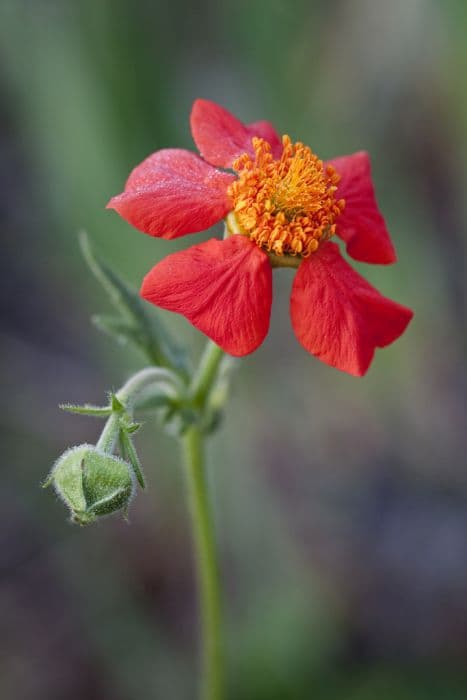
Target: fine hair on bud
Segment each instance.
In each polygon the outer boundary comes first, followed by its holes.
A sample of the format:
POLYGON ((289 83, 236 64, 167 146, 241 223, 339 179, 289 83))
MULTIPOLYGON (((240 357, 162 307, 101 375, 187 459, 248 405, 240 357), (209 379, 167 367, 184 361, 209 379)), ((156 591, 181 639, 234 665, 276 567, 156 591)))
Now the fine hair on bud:
POLYGON ((132 467, 124 460, 114 455, 106 453, 92 445, 84 444, 68 449, 55 463, 43 487, 53 486, 56 494, 64 503, 70 511, 72 521, 82 525, 90 524, 98 518, 120 511, 125 515, 135 491, 135 480, 132 467))

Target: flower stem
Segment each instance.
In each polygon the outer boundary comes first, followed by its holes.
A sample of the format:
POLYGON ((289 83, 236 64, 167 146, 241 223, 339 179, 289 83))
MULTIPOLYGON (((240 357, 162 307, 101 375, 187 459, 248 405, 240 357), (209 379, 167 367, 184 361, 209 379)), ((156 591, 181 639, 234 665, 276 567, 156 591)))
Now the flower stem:
MULTIPOLYGON (((128 380, 121 388, 116 395, 119 401, 123 403, 128 413, 132 414, 135 402, 140 392, 152 384, 156 384, 174 389, 181 394, 184 390, 183 385, 175 373, 164 368, 154 367, 150 367, 139 371, 128 380)), ((112 412, 106 422, 96 446, 99 449, 110 454, 114 449, 118 438, 120 426, 120 418, 117 412, 112 412)))
POLYGON ((189 501, 192 521, 194 546, 199 590, 202 652, 202 672, 200 700, 220 700, 223 696, 223 666, 221 632, 220 586, 212 515, 209 503, 207 484, 204 466, 203 441, 202 434, 198 428, 190 427, 183 436, 183 446, 189 501))
MULTIPOLYGON (((200 700, 223 700, 223 656, 221 631, 220 581, 212 514, 210 507, 204 461, 203 438, 202 430, 193 424, 183 435, 182 442, 186 473, 187 486, 193 533, 194 550, 197 572, 201 630, 202 672, 200 691, 200 700)), ((203 411, 217 377, 221 361, 224 355, 223 350, 209 340, 189 389, 189 394, 193 403, 203 411)))
POLYGON ((117 440, 119 429, 119 416, 113 412, 108 418, 97 443, 96 444, 96 448, 101 450, 109 454, 113 452, 117 440))
POLYGON ((213 384, 218 372, 219 366, 224 354, 223 350, 212 341, 208 341, 199 366, 191 383, 190 392, 192 399, 195 404, 203 404, 213 384))
POLYGON ((162 367, 149 367, 139 371, 126 382, 117 393, 118 400, 131 407, 139 392, 148 386, 155 383, 175 386, 179 391, 183 391, 183 385, 175 373, 162 367))

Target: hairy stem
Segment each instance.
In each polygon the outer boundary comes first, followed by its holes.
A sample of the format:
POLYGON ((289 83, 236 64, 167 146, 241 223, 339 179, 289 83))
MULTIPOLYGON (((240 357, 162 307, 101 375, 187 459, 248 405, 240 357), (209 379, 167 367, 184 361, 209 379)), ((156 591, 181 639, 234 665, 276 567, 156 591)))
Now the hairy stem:
POLYGON ((174 372, 160 367, 149 367, 138 372, 129 379, 117 393, 117 398, 127 407, 131 407, 140 392, 151 384, 169 384, 176 387, 179 391, 183 391, 183 384, 174 372))
POLYGON ((113 412, 107 420, 99 438, 96 444, 96 448, 101 450, 109 454, 113 452, 118 437, 119 429, 119 416, 113 412))
POLYGON ((198 581, 201 631, 202 657, 202 671, 200 700, 220 700, 223 696, 223 667, 221 629, 220 583, 216 552, 212 513, 209 503, 208 491, 204 464, 203 443, 202 435, 198 428, 190 427, 183 436, 183 450, 193 533, 193 539, 198 581))
MULTIPOLYGON (((194 551, 197 573, 201 629, 202 673, 200 692, 200 700, 222 700, 224 694, 223 687, 223 657, 221 625, 220 580, 217 558, 212 512, 210 507, 204 460, 203 434, 199 427, 194 425, 187 430, 182 439, 183 454, 185 463, 187 487, 193 534, 194 551)), ((224 355, 223 350, 209 340, 189 388, 189 397, 202 413, 218 376, 221 361, 224 355)))
MULTIPOLYGON (((139 394, 148 387, 154 384, 162 385, 166 384, 180 393, 184 393, 184 387, 180 379, 172 371, 162 368, 150 367, 142 370, 133 375, 121 388, 116 394, 117 398, 125 408, 128 414, 132 415, 134 406, 139 394)), ((113 412, 107 420, 97 443, 96 447, 108 453, 112 453, 115 447, 119 432, 120 420, 118 412, 113 412)))
POLYGON ((224 355, 223 350, 212 341, 208 341, 199 366, 192 380, 190 388, 190 394, 194 403, 203 405, 213 385, 218 373, 220 363, 224 355))

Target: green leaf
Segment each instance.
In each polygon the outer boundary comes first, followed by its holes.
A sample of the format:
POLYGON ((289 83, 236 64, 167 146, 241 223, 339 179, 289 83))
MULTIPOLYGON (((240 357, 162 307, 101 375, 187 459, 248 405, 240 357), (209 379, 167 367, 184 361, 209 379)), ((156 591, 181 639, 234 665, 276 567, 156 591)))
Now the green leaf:
POLYGON ((140 346, 142 342, 141 334, 138 328, 133 324, 122 317, 108 315, 99 314, 91 316, 91 321, 99 330, 108 335, 115 338, 119 343, 124 344, 128 342, 133 343, 138 346, 140 346))
POLYGON ((100 417, 104 418, 110 416, 112 412, 112 407, 108 406, 104 407, 95 406, 90 404, 79 405, 67 404, 60 404, 59 407, 60 409, 70 413, 89 416, 100 417))
POLYGON ((122 316, 117 319, 112 317, 98 316, 94 318, 94 322, 101 330, 131 341, 143 351, 152 363, 161 366, 178 369, 187 373, 188 369, 186 355, 174 342, 170 337, 167 331, 148 304, 140 298, 138 292, 131 287, 94 254, 86 234, 82 232, 79 238, 82 253, 90 269, 106 291, 111 301, 119 311, 122 316))
POLYGON ((122 458, 130 463, 134 471, 136 477, 142 489, 146 486, 141 464, 134 445, 128 433, 128 431, 122 428, 119 435, 120 439, 120 445, 122 453, 122 458))

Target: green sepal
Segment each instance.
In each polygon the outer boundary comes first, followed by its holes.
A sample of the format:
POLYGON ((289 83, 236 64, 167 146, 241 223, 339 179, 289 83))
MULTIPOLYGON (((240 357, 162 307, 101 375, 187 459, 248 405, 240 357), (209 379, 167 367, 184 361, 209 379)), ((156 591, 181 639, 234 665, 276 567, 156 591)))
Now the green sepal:
POLYGON ((141 299, 137 291, 132 288, 94 254, 86 234, 82 232, 79 238, 81 249, 86 262, 91 270, 108 294, 111 301, 121 314, 121 318, 100 316, 94 317, 94 321, 100 329, 117 336, 123 337, 132 342, 148 357, 151 363, 160 366, 177 369, 187 375, 190 370, 185 352, 177 346, 151 307, 141 299))
POLYGON ((110 494, 89 506, 86 514, 88 517, 91 513, 96 516, 103 516, 122 509, 124 513, 128 513, 127 504, 127 490, 125 487, 121 487, 110 494))
POLYGON ((84 444, 68 450, 57 460, 43 486, 53 485, 56 493, 70 510, 72 521, 84 525, 92 523, 97 517, 107 515, 127 508, 134 492, 134 482, 133 471, 130 465, 122 459, 103 452, 91 445, 84 444))
POLYGON ((40 484, 41 488, 46 489, 50 487, 52 485, 54 477, 53 474, 53 469, 47 476, 40 484))
POLYGON ((138 456, 134 445, 126 429, 122 428, 119 434, 120 446, 122 458, 128 462, 132 467, 136 477, 142 489, 146 489, 146 485, 141 463, 138 456))
POLYGON ((96 459, 94 454, 91 459, 88 454, 81 462, 83 492, 86 503, 86 512, 97 516, 109 514, 122 509, 127 506, 132 492, 133 483, 131 478, 125 470, 128 465, 114 456, 105 455, 105 460, 99 459, 99 469, 95 467, 96 459), (94 464, 91 462, 94 457, 94 464))
POLYGON ((121 401, 119 399, 115 393, 111 393, 110 395, 111 407, 111 412, 114 413, 122 413, 125 411, 125 407, 121 401))
POLYGON ((126 426, 125 427, 127 433, 129 434, 133 434, 140 430, 141 426, 142 428, 142 423, 133 422, 126 426))
POLYGON ((70 413, 89 416, 100 417, 104 418, 110 416, 112 412, 112 407, 108 406, 104 407, 95 406, 90 404, 79 405, 67 404, 60 404, 59 407, 60 409, 70 413))

